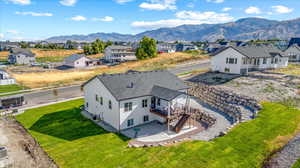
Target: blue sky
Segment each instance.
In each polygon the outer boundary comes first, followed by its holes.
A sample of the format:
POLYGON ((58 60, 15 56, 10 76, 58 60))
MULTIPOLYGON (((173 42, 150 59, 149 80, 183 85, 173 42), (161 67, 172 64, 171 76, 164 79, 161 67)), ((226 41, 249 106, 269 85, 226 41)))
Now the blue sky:
POLYGON ((240 18, 249 17, 259 17, 278 20, 286 20, 300 17, 300 10, 296 10, 300 7, 300 0, 0 0, 0 40, 38 40, 57 35, 86 34, 98 32, 113 32, 135 34, 147 30, 156 29, 162 27, 172 27, 184 24, 219 23, 234 21, 240 18))

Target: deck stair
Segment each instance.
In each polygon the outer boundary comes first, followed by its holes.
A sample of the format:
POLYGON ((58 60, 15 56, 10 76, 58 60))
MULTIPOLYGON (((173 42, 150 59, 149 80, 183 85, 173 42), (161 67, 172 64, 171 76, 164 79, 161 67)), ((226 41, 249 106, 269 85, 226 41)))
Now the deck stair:
POLYGON ((174 131, 177 133, 179 133, 189 119, 190 117, 191 116, 187 114, 183 114, 179 121, 177 123, 174 128, 174 131))

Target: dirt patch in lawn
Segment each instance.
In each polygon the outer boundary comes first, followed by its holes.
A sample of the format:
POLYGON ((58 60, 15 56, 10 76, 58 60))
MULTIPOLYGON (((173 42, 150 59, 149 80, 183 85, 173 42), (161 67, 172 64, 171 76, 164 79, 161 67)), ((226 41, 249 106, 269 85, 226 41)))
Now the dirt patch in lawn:
POLYGON ((0 118, 0 146, 4 146, 7 148, 9 161, 7 162, 12 166, 10 167, 19 168, 57 168, 57 167, 50 157, 48 157, 47 153, 43 151, 43 150, 39 145, 15 119, 8 117, 10 118, 0 118))

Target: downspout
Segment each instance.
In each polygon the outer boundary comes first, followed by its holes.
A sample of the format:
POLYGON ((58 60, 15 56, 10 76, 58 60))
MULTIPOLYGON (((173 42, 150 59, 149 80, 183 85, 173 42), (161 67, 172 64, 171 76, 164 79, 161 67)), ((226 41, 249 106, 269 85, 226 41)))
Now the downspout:
POLYGON ((119 115, 119 121, 118 126, 119 124, 119 128, 118 132, 120 133, 120 101, 118 101, 118 105, 119 109, 118 107, 119 115))

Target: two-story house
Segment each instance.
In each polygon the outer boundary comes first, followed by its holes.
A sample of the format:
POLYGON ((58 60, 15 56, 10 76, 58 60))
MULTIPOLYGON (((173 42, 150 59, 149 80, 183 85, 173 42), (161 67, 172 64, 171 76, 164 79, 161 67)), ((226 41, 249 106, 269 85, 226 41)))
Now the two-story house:
POLYGON ((268 69, 280 68, 288 66, 288 56, 283 52, 277 48, 272 46, 250 46, 240 47, 231 46, 224 48, 220 49, 212 54, 211 63, 211 67, 212 71, 227 73, 238 74, 246 74, 251 71, 258 71, 268 69))
POLYGON ((18 64, 22 65, 35 63, 35 54, 30 51, 29 49, 17 48, 12 48, 11 50, 10 48, 10 53, 8 57, 8 62, 12 64, 18 64))
POLYGON ((289 57, 289 61, 292 62, 300 62, 300 47, 296 44, 295 44, 291 46, 285 50, 285 54, 289 57))
POLYGON ((132 47, 128 46, 114 45, 110 46, 108 46, 104 51, 104 60, 108 62, 117 62, 130 61, 138 59, 136 58, 135 53, 132 47))
POLYGON ((130 71, 122 74, 102 75, 98 75, 86 82, 83 86, 85 105, 85 110, 92 115, 94 119, 99 119, 110 125, 117 130, 122 130, 136 126, 156 120, 162 123, 166 123, 168 116, 172 115, 171 108, 182 107, 187 104, 187 90, 189 87, 181 80, 176 76, 167 71, 163 70, 161 71, 145 71, 147 72, 130 71))

